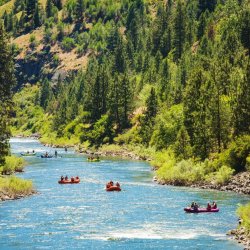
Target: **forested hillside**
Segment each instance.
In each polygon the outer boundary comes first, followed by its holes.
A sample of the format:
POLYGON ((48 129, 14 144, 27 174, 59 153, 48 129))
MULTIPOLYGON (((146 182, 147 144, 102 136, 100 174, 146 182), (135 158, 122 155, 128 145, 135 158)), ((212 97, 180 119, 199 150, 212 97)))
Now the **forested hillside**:
POLYGON ((50 143, 62 142, 80 144, 89 147, 115 143, 121 145, 139 145, 157 152, 155 159, 159 177, 168 180, 183 179, 188 182, 215 179, 218 183, 227 180, 233 172, 245 171, 249 167, 250 75, 250 0, 176 0, 161 1, 139 0, 134 1, 94 0, 43 1, 33 0, 16 0, 4 4, 0 8, 6 29, 13 38, 12 49, 16 58, 18 87, 15 97, 16 109, 12 121, 12 129, 14 133, 41 133, 43 141, 50 143))

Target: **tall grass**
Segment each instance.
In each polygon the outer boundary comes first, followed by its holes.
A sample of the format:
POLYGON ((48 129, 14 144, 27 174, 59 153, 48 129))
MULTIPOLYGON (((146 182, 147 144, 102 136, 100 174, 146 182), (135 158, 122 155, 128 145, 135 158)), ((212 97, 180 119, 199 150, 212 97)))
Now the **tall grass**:
POLYGON ((14 176, 10 176, 12 177, 4 177, 6 178, 0 177, 0 191, 1 191, 9 195, 10 196, 26 195, 27 195, 34 191, 32 181, 28 180, 24 180, 16 177, 14 176))
POLYGON ((237 213, 243 221, 242 223, 243 225, 250 234, 250 203, 248 203, 248 204, 244 206, 242 205, 237 209, 237 213))
POLYGON ((7 174, 11 174, 15 172, 19 172, 23 171, 24 165, 25 167, 25 163, 24 159, 16 156, 8 156, 7 155, 5 164, 2 168, 2 172, 7 174))
POLYGON ((199 182, 208 182, 221 185, 225 183, 230 179, 234 172, 232 168, 224 165, 220 167, 215 168, 212 161, 206 160, 204 162, 200 162, 195 159, 191 159, 191 158, 187 160, 177 161, 174 152, 170 149, 162 152, 157 152, 153 161, 152 162, 153 166, 157 169, 156 174, 159 180, 165 181, 167 183, 181 185, 187 185, 199 182))

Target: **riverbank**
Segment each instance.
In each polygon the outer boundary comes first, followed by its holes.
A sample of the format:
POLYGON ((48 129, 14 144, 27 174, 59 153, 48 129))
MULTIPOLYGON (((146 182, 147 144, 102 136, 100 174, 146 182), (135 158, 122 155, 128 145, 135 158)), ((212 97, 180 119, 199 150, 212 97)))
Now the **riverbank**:
POLYGON ((37 193, 36 192, 35 190, 34 192, 34 190, 24 194, 20 193, 21 194, 11 194, 7 192, 9 191, 0 190, 0 202, 3 201, 11 200, 15 200, 23 198, 30 196, 37 193))
MULTIPOLYGON (((190 185, 186 184, 183 186, 187 186, 195 188, 208 189, 214 189, 220 191, 230 191, 242 194, 245 194, 250 195, 250 172, 243 172, 235 175, 231 177, 229 181, 225 184, 216 184, 212 183, 198 182, 194 184, 190 182, 190 185)), ((161 185, 165 185, 182 186, 182 182, 175 181, 167 182, 163 180, 158 180, 157 177, 154 177, 154 181, 161 185)))
MULTIPOLYGON (((118 145, 114 144, 108 145, 104 145, 96 150, 92 149, 87 149, 83 147, 80 144, 76 145, 65 142, 64 144, 51 144, 47 143, 43 145, 47 147, 57 148, 62 147, 73 148, 77 152, 83 154, 91 155, 93 154, 104 157, 117 157, 125 159, 139 160, 146 161, 152 161, 156 152, 151 148, 144 148, 140 146, 129 145, 123 146, 118 145)), ((158 180, 157 177, 154 177, 154 181, 161 185, 186 186, 197 188, 206 189, 213 189, 221 191, 230 191, 242 194, 246 194, 250 195, 250 172, 243 172, 232 176, 226 184, 217 184, 210 182, 198 182, 187 184, 186 182, 184 185, 182 181, 172 181, 168 182, 164 180, 158 180)), ((152 165, 152 169, 155 170, 155 169, 152 165)))
POLYGON ((231 230, 226 234, 229 236, 240 244, 244 245, 244 250, 250 250, 250 235, 244 227, 240 226, 239 227, 239 228, 231 230))
POLYGON ((33 186, 32 181, 28 180, 24 180, 20 178, 13 176, 4 176, 0 177, 0 201, 13 200, 23 198, 31 195, 36 193, 36 192, 33 186))

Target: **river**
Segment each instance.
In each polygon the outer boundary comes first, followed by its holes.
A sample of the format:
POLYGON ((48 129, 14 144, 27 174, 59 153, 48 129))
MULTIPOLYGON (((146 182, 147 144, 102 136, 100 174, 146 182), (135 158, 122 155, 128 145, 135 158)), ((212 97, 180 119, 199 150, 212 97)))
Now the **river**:
MULTIPOLYGON (((61 158, 43 159, 39 157, 25 157, 27 164, 24 173, 18 174, 19 177, 32 180, 39 194, 19 200, 0 202, 0 249, 6 250, 11 249, 123 249, 193 249, 219 249, 234 250, 243 249, 243 246, 237 244, 226 236, 227 231, 237 226, 237 217, 235 213, 238 203, 245 203, 250 200, 247 196, 231 193, 194 189, 182 187, 162 186, 152 182, 153 174, 148 163, 140 161, 124 160, 103 158, 100 162, 87 162, 86 156, 77 154, 70 150, 66 152, 62 149, 56 149, 61 158), (192 201, 196 201, 200 204, 205 204, 216 199, 220 209, 220 213, 187 214, 182 210, 192 201), (81 184, 69 185, 58 185, 59 176, 66 175, 71 176, 80 176, 81 184), (121 183, 122 192, 108 192, 104 190, 105 183, 111 179, 121 183)), ((29 139, 11 139, 11 149, 13 154, 19 154, 24 151, 31 150, 41 153, 46 151, 54 153, 54 149, 45 147, 35 140, 29 139)))

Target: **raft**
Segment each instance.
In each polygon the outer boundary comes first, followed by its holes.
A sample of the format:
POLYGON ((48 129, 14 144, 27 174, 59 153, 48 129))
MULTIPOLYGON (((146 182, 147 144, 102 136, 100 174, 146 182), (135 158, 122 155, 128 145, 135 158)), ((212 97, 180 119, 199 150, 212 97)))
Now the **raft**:
POLYGON ((106 191, 121 191, 121 188, 116 186, 110 186, 108 189, 106 186, 106 191))
POLYGON ((209 210, 206 209, 208 208, 198 208, 198 210, 194 210, 193 208, 187 207, 188 208, 184 208, 184 212, 185 211, 188 213, 197 213, 212 212, 219 212, 219 209, 218 208, 209 210))
POLYGON ((53 156, 52 155, 44 156, 46 155, 41 155, 41 158, 53 158, 53 156))
POLYGON ((70 181, 72 180, 70 179, 66 180, 59 180, 58 183, 61 184, 75 184, 80 183, 80 179, 74 179, 74 181, 70 181))
POLYGON ((36 155, 36 152, 32 153, 19 153, 23 156, 32 156, 36 155))

